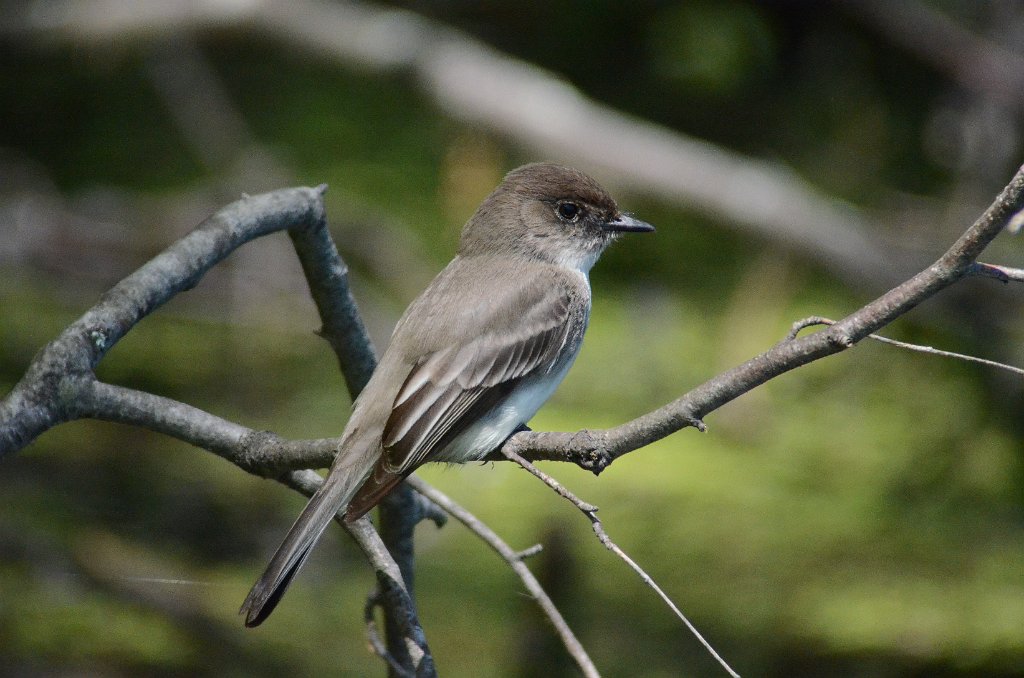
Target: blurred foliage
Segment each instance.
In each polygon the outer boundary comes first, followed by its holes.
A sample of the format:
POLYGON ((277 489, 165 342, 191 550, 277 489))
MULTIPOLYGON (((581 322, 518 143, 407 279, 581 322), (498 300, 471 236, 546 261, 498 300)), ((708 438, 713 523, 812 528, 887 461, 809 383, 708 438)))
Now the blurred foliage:
MULTIPOLYGON (((708 434, 687 430, 620 460, 599 478, 563 465, 548 468, 600 511, 612 537, 650 571, 731 663, 747 676, 1024 676, 1024 509, 1019 385, 987 369, 867 344, 775 380, 708 417, 708 434)), ((234 611, 302 504, 301 498, 200 451, 147 432, 95 421, 61 425, 3 464, 0 478, 0 675, 381 675, 383 666, 365 650, 361 607, 373 580, 351 543, 329 533, 275 615, 256 631, 244 631, 234 611)), ((782 160, 840 197, 877 207, 904 193, 946 203, 977 179, 930 154, 924 140, 935 111, 954 89, 941 76, 828 4, 701 1, 681 3, 404 3, 560 73, 601 101, 741 152, 782 160)), ((243 32, 205 35, 197 42, 253 138, 288 171, 290 184, 331 184, 328 207, 364 307, 379 338, 422 283, 420 268, 380 272, 401 251, 434 271, 451 255, 461 223, 507 168, 530 159, 501 139, 448 119, 405 78, 348 71, 243 32), (369 254, 350 238, 371 232, 396 253, 369 254)), ((866 300, 865 291, 844 288, 822 267, 700 217, 629 195, 621 203, 659 227, 657 235, 618 243, 594 270, 595 307, 586 347, 563 387, 532 423, 538 430, 609 426, 651 409, 772 344, 801 316, 845 314, 866 300)), ((187 144, 147 75, 154 57, 145 44, 67 48, 0 42, 0 145, 4 159, 31 163, 74 205, 87 205, 100 187, 148 201, 224 184, 230 168, 205 166, 187 144)), ((274 301, 284 290, 254 290, 266 307, 247 317, 207 282, 143 322, 101 363, 100 378, 182 400, 247 425, 298 438, 337 435, 349 402, 308 300, 274 301)), ((603 671, 610 676, 723 675, 650 591, 593 539, 586 521, 520 470, 497 464, 421 472, 520 549, 541 540, 547 550, 532 562, 603 671)), ((512 572, 460 526, 419 528, 418 592, 425 629, 443 676, 573 674, 512 572)), ((35 352, 107 288, 175 236, 134 222, 132 239, 85 283, 34 260, 0 259, 0 392, 14 384, 35 352)), ((971 303, 981 295, 1014 301, 1021 292, 986 282, 969 288, 962 312, 929 303, 892 330, 915 341, 997 358, 1019 355, 1020 315, 994 320, 971 303)), ((240 279, 288 250, 258 250, 254 258, 228 265, 240 279)), ((53 254, 73 269, 79 252, 53 254)), ((924 239, 930 257, 947 245, 924 239)), ((1009 168, 988 168, 1005 180, 1009 168)))

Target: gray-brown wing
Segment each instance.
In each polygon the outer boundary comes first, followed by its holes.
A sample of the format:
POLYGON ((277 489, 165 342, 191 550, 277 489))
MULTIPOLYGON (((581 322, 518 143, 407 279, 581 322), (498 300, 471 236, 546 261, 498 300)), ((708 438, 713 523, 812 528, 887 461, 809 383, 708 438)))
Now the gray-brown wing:
POLYGON ((572 330, 569 290, 556 286, 548 289, 524 290, 525 297, 488 323, 480 323, 489 330, 458 346, 450 346, 423 357, 416 363, 398 393, 383 431, 382 445, 386 453, 386 471, 403 475, 430 458, 434 452, 443 449, 470 425, 506 398, 521 380, 535 374, 539 375, 555 367, 572 330))

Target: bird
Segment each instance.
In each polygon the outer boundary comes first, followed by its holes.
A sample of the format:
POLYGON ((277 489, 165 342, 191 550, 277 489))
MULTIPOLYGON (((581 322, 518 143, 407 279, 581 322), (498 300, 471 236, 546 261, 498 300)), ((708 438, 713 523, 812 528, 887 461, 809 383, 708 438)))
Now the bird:
POLYGON ((591 177, 576 169, 545 162, 525 165, 509 172, 464 225, 455 257, 403 313, 372 376, 354 402, 328 476, 309 501, 240 608, 248 627, 258 626, 269 616, 331 520, 343 510, 344 520, 352 523, 373 508, 398 484, 425 462, 463 463, 483 459, 530 420, 563 379, 580 351, 591 308, 590 270, 604 250, 623 232, 652 232, 655 227, 620 210, 615 200, 591 177))

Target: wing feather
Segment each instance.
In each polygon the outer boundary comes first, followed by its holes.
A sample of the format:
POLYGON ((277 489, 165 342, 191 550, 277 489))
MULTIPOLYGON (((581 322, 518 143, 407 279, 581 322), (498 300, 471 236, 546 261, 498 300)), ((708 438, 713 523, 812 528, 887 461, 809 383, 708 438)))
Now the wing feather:
POLYGON ((444 448, 465 429, 505 399, 520 381, 532 375, 547 372, 557 363, 574 324, 570 322, 570 291, 557 285, 543 290, 534 290, 534 295, 495 329, 481 334, 456 350, 447 347, 421 357, 413 367, 399 391, 383 432, 382 443, 386 453, 386 469, 399 475, 408 472, 444 448))

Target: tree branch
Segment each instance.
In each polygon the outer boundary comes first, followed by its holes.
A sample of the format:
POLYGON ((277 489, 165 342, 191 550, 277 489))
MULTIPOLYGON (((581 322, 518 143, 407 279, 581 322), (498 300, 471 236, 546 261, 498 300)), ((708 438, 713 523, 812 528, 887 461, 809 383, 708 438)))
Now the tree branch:
POLYGON ((372 342, 359 313, 358 308, 348 283, 348 269, 338 252, 324 221, 324 227, 308 229, 290 229, 289 232, 323 324, 318 334, 328 341, 336 356, 350 394, 353 399, 360 393, 376 367, 376 357, 372 342))
MULTIPOLYGON (((518 432, 505 441, 502 451, 516 453, 530 460, 549 460, 570 461, 597 474, 618 458, 698 422, 706 415, 770 379, 808 363, 845 350, 945 288, 976 271, 975 260, 985 248, 1024 208, 1024 170, 1023 166, 985 212, 935 263, 895 288, 829 327, 808 336, 786 338, 765 352, 709 380, 661 408, 614 428, 573 432, 518 432)), ((491 453, 489 460, 500 459, 500 453, 491 453)))
POLYGON ((84 386, 95 378, 93 371, 105 354, 140 320, 177 294, 196 285, 204 273, 238 247, 252 239, 279 230, 327 229, 322 200, 323 187, 286 189, 240 200, 222 209, 198 227, 121 281, 101 297, 100 301, 42 349, 33 361, 24 377, 0 403, 0 458, 25 446, 48 428, 79 417, 77 397, 84 386))
MULTIPOLYGON (((1024 377, 1024 369, 1010 365, 974 356, 936 349, 932 347, 900 341, 875 334, 869 334, 867 337, 875 341, 911 351, 952 358, 968 362, 972 362, 1004 370, 1024 377)), ((795 338, 802 329, 816 325, 834 325, 835 321, 819 316, 813 316, 795 322, 787 335, 789 339, 795 338)))
POLYGON ((523 561, 527 555, 531 555, 540 549, 534 548, 521 552, 516 552, 489 527, 443 493, 415 476, 411 476, 405 481, 417 491, 454 517, 498 553, 518 576, 551 622, 567 650, 574 660, 582 673, 589 678, 599 676, 597 669, 566 621, 536 578, 523 561))
MULTIPOLYGON (((113 399, 117 388, 94 384, 82 389, 93 380, 92 369, 101 357, 135 322, 179 291, 195 284, 202 272, 248 239, 293 224, 308 225, 292 229, 313 293, 324 316, 324 333, 334 349, 354 391, 368 378, 374 359, 362 327, 350 328, 359 316, 351 305, 344 266, 328 237, 329 253, 324 255, 325 218, 317 189, 290 189, 235 202, 113 288, 91 309, 43 350, 13 391, 0 403, 0 455, 20 448, 51 426, 84 415, 144 425, 211 449, 243 467, 269 476, 283 469, 324 466, 327 443, 283 445, 270 434, 259 434, 183 405, 164 400, 149 403, 148 412, 163 411, 162 417, 146 421, 146 401, 158 396, 120 394, 119 407, 129 402, 132 407, 100 409, 103 399, 113 399), (272 211, 277 217, 260 216, 263 209, 272 211), (317 208, 310 211, 308 199, 313 198, 317 208)), ((975 259, 1008 222, 1023 210, 1024 170, 1019 172, 985 212, 938 261, 909 280, 825 330, 804 337, 784 339, 769 350, 708 381, 661 408, 612 429, 571 432, 519 432, 506 441, 505 448, 528 459, 569 461, 598 473, 617 458, 698 422, 708 413, 777 375, 847 348, 961 278, 980 272, 975 259)), ((495 452, 488 459, 503 458, 495 452)))
MULTIPOLYGON (((165 433, 212 451, 251 472, 278 478, 284 483, 308 493, 321 479, 311 471, 286 471, 298 467, 323 467, 334 453, 333 440, 286 442, 269 432, 257 432, 172 400, 96 381, 94 369, 107 351, 144 317, 179 292, 193 287, 207 270, 248 240, 278 230, 289 230, 323 321, 323 332, 335 352, 354 397, 373 371, 375 358, 347 285, 347 271, 328 235, 320 187, 287 189, 240 200, 226 207, 105 293, 98 303, 41 350, 13 390, 0 403, 0 457, 24 447, 44 431, 60 423, 84 417, 129 423, 165 433)), ((828 328, 807 336, 786 338, 762 354, 702 384, 671 403, 613 429, 570 433, 517 432, 492 458, 518 454, 529 460, 551 459, 570 461, 598 473, 619 457, 690 425, 699 427, 702 416, 772 378, 807 363, 844 350, 968 274, 1016 280, 1016 270, 978 264, 975 259, 1010 221, 1019 220, 1024 204, 1024 171, 1022 167, 997 199, 940 259, 907 281, 828 328)), ((401 632, 389 640, 389 649, 396 658, 393 642, 420 649, 410 659, 430 676, 434 667, 398 564, 370 555, 378 547, 365 535, 357 537, 376 567, 381 592, 401 632)), ((395 540, 407 539, 421 512, 405 512, 395 540)))
MULTIPOLYGON (((255 431, 171 399, 97 381, 93 370, 109 350, 143 318, 178 293, 194 286, 208 270, 250 239, 285 229, 289 232, 323 322, 321 333, 332 345, 353 398, 361 390, 375 367, 375 354, 347 284, 347 270, 329 234, 322 199, 325 186, 314 188, 295 188, 244 198, 222 209, 105 293, 100 301, 39 352, 20 381, 0 403, 0 457, 20 449, 57 424, 86 417, 135 425, 163 433, 213 452, 252 473, 275 478, 308 496, 322 480, 317 473, 290 469, 328 467, 337 451, 336 440, 286 441, 272 433, 255 431)), ((389 644, 399 647, 420 676, 435 676, 432 659, 399 568, 367 520, 350 530, 374 567, 389 619, 389 644), (414 658, 408 648, 419 648, 414 658)), ((411 533, 414 521, 396 516, 392 520, 411 533)), ((411 548, 403 552, 406 570, 412 571, 411 548)))
POLYGON ((976 262, 969 269, 968 273, 973 276, 990 277, 1005 283, 1011 282, 1024 282, 1024 269, 1001 266, 976 262))
POLYGON ((711 645, 649 574, 641 567, 610 538, 597 515, 598 507, 583 501, 555 479, 542 471, 514 451, 502 450, 507 459, 516 463, 543 482, 557 494, 571 503, 590 520, 594 532, 598 539, 604 546, 627 564, 641 579, 646 585, 653 589, 662 600, 684 624, 700 643, 732 678, 739 678, 739 676, 711 645))
MULTIPOLYGON (((436 678, 436 670, 423 630, 418 621, 414 600, 404 581, 402 570, 389 548, 377 533, 367 516, 348 524, 340 513, 335 519, 355 540, 375 570, 378 587, 374 596, 385 611, 388 618, 388 651, 382 653, 371 639, 371 646, 389 665, 389 671, 393 674, 410 674, 422 678, 436 678), (402 648, 396 655, 395 647, 402 648)), ((309 470, 292 472, 281 479, 284 484, 310 497, 324 481, 319 474, 309 470)), ((411 553, 408 557, 411 563, 411 553)))

